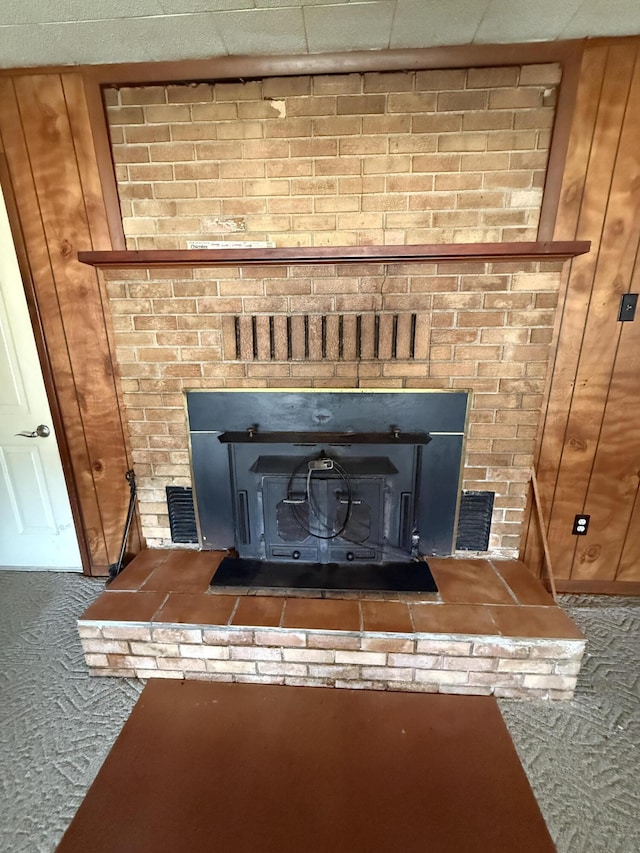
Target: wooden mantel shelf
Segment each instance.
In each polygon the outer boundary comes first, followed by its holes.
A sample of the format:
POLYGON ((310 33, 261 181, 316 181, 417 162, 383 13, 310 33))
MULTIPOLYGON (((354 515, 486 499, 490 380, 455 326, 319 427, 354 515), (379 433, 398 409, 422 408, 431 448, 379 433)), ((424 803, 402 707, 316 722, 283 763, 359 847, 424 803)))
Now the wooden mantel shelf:
POLYGON ((323 264, 342 263, 444 262, 562 260, 589 252, 590 241, 548 241, 544 242, 516 242, 334 247, 292 247, 202 250, 78 251, 78 261, 101 269, 145 267, 151 268, 263 265, 323 264))

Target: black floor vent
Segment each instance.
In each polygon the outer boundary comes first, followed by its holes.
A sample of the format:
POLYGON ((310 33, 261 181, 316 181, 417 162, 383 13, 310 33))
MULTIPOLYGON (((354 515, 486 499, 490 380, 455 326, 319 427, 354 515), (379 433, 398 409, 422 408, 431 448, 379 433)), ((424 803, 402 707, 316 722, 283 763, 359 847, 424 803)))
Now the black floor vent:
POLYGON ((172 542, 186 544, 197 543, 198 539, 192 489, 188 487, 167 486, 166 490, 169 519, 172 542))
POLYGON ((467 491, 462 493, 460 508, 456 546, 456 550, 483 551, 488 550, 494 499, 496 493, 488 491, 467 491))

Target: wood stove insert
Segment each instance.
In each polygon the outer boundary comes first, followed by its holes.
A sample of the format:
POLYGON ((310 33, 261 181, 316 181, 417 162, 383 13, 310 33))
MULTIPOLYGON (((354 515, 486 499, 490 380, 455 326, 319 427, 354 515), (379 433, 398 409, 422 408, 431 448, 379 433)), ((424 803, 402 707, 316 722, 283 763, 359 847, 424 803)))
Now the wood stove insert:
POLYGON ((453 553, 460 493, 460 471, 468 396, 466 392, 367 392, 310 391, 194 392, 187 393, 196 509, 201 546, 206 549, 226 549, 232 552, 217 571, 213 582, 217 585, 328 589, 432 591, 436 590, 423 557, 453 553))

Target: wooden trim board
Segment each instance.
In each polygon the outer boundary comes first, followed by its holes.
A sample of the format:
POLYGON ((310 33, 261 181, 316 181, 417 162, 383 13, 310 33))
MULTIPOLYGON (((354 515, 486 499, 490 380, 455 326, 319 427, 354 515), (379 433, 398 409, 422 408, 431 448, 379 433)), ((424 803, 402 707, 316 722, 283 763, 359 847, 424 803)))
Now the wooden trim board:
POLYGON ((103 269, 111 268, 202 266, 293 264, 322 263, 411 262, 507 261, 522 260, 561 260, 588 252, 590 247, 590 241, 572 242, 534 242, 450 244, 382 246, 309 247, 249 249, 106 251, 82 251, 78 253, 78 261, 103 269))
MULTIPOLYGON (((232 79, 273 76, 293 76, 312 74, 336 74, 385 71, 481 67, 558 62, 564 62, 582 49, 587 40, 567 40, 551 42, 534 42, 514 44, 489 44, 460 45, 368 51, 361 50, 312 54, 217 56, 204 59, 85 65, 75 66, 74 70, 102 85, 135 85, 232 79)), ((44 74, 57 74, 71 70, 69 66, 37 66, 21 68, 0 69, 0 76, 44 74)))

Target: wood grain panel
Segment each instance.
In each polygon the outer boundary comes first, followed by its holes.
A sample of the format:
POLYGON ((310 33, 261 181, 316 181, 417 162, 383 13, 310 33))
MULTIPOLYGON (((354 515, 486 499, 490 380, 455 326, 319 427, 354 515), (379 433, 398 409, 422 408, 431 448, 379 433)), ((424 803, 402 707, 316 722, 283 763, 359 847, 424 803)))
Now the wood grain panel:
POLYGON ((77 74, 68 73, 61 76, 62 92, 68 118, 71 139, 73 146, 82 195, 82 200, 90 233, 92 248, 109 250, 112 244, 107 221, 105 204, 100 174, 97 168, 93 131, 88 110, 83 79, 77 74))
MULTIPOLYGON (((63 90, 81 186, 83 200, 93 248, 109 250, 113 245, 114 232, 117 246, 124 245, 121 216, 114 176, 104 109, 98 114, 96 107, 92 113, 89 94, 92 90, 78 73, 68 73, 61 76, 63 90), (111 183, 115 192, 115 210, 110 193, 111 183), (100 154, 101 149, 103 160, 106 155, 109 160, 101 163, 100 154), (112 210, 108 209, 108 200, 112 201, 112 210), (119 228, 115 225, 116 217, 119 223, 119 228)), ((111 377, 116 367, 110 354, 115 352, 115 343, 108 301, 102 276, 97 276, 99 307, 97 300, 95 304, 97 323, 102 318, 105 336, 103 352, 108 359, 107 376, 111 377)), ((124 405, 119 382, 113 382, 113 388, 119 405, 113 410, 118 419, 114 423, 114 447, 118 456, 124 452, 125 471, 130 468, 131 451, 128 441, 128 431, 123 418, 124 405)), ((141 548, 141 532, 137 513, 130 532, 130 549, 135 553, 141 548)), ((122 491, 125 496, 128 491, 121 482, 122 491)), ((105 390, 109 391, 112 383, 108 382, 105 390)))
MULTIPOLYGON (((640 433, 637 426, 640 415, 640 324, 634 322, 622 324, 619 345, 602 436, 589 490, 587 505, 596 517, 603 516, 603 527, 608 533, 583 553, 578 549, 578 555, 589 567, 590 582, 601 583, 600 576, 604 567, 606 577, 610 577, 610 563, 616 564, 615 583, 636 582, 640 579, 640 433)), ((630 289, 631 293, 640 291, 640 247, 638 248, 630 289)), ((593 532, 588 539, 593 540, 593 532)))
MULTIPOLYGON (((26 142, 34 176, 41 215, 76 388, 80 398, 82 421, 100 512, 108 561, 115 562, 128 502, 128 491, 124 477, 127 466, 112 363, 97 279, 76 261, 76 252, 93 246, 77 151, 86 166, 87 149, 74 141, 61 79, 50 76, 16 78, 15 85, 26 142)), ((95 220, 97 213, 90 189, 93 185, 88 170, 84 169, 88 200, 91 205, 91 219, 95 220)), ((109 238, 104 224, 100 231, 102 241, 109 238)), ((69 95, 81 96, 81 90, 73 91, 69 85, 69 95)), ((74 113, 79 116, 81 110, 74 104, 74 113)))
MULTIPOLYGON (((599 451, 607 453, 607 447, 600 444, 602 426, 613 370, 621 327, 617 320, 620 295, 629 288, 640 231, 640 184, 635 188, 631 177, 639 174, 640 164, 640 64, 636 64, 633 83, 626 107, 594 277, 588 316, 583 334, 581 353, 565 439, 565 445, 554 500, 554 510, 549 532, 550 545, 559 555, 560 564, 574 552, 577 542, 565 520, 585 508, 577 505, 578 498, 586 495, 593 464, 599 451)), ((574 564, 571 577, 577 570, 579 579, 582 563, 574 564)), ((609 73, 619 79, 620 67, 612 68, 609 73)), ((591 525, 594 535, 601 522, 599 518, 596 525, 591 525)), ((621 410, 622 423, 631 426, 621 410)), ((614 564, 610 569, 610 579, 615 576, 614 564)), ((601 170, 595 169, 596 174, 603 176, 601 170)))
POLYGON ((441 263, 467 261, 497 261, 560 260, 586 253, 590 250, 589 241, 522 241, 524 242, 428 244, 413 245, 314 247, 292 247, 197 250, 181 250, 79 251, 79 261, 101 269, 162 268, 225 266, 273 265, 322 264, 376 262, 414 262, 437 261, 441 263))
MULTIPOLYGON (((91 561, 84 570, 103 575, 108 565, 116 560, 129 497, 124 474, 129 466, 110 345, 108 324, 96 276, 76 260, 76 250, 111 247, 82 77, 69 73, 62 75, 19 76, 1 81, 0 129, 4 142, 36 295, 64 427, 91 561)), ((134 551, 140 547, 135 530, 131 542, 134 551)))
POLYGON ((51 364, 57 398, 62 417, 65 437, 68 445, 81 507, 83 527, 92 559, 99 565, 108 565, 108 560, 98 502, 92 475, 90 459, 85 439, 80 410, 61 313, 35 186, 24 135, 13 80, 7 78, 0 80, 0 127, 19 213, 21 229, 24 235, 34 290, 43 324, 43 330, 51 364))
MULTIPOLYGON (((636 428, 628 398, 638 394, 630 383, 637 371, 630 348, 639 323, 612 330, 610 314, 620 292, 628 288, 637 229, 637 159, 632 142, 640 137, 637 106, 626 107, 639 39, 588 44, 584 58, 555 235, 555 240, 595 240, 594 251, 567 266, 565 307, 560 311, 554 368, 540 446, 538 472, 545 505, 550 511, 556 573, 568 584, 612 585, 618 559, 617 577, 627 590, 640 576, 640 501, 629 480, 622 496, 613 482, 631 476, 631 460, 624 471, 621 451, 628 431, 636 428), (596 505, 595 516, 612 519, 623 501, 625 509, 615 530, 607 524, 607 556, 590 564, 591 577, 580 578, 580 566, 569 581, 576 540, 568 534, 576 507, 596 505)), ((175 65, 147 66, 35 73, 0 72, 0 135, 5 146, 54 375, 94 566, 104 566, 115 557, 127 498, 126 487, 117 495, 127 462, 126 446, 118 411, 118 394, 110 356, 110 334, 94 272, 75 263, 75 250, 121 249, 117 211, 113 204, 99 82, 132 82, 136 73, 149 82, 158 82, 160 69, 183 80, 196 77, 196 66, 175 65)), ((397 51, 387 55, 356 54, 319 57, 257 58, 265 74, 309 73, 310 62, 316 73, 400 67, 456 67, 570 59, 579 46, 531 45, 471 49, 443 48, 435 52, 397 51)), ((220 76, 247 76, 247 58, 230 58, 229 63, 214 64, 220 76)), ((327 358, 337 342, 336 330, 327 321, 327 358)), ((534 535, 529 536, 527 554, 539 565, 534 535)), ((211 62, 198 65, 210 80, 211 62)), ((388 342, 381 326, 381 357, 388 342)), ((351 334, 344 334, 343 345, 350 346, 351 334)))
POLYGON ((610 580, 615 578, 623 550, 638 490, 640 458, 640 395, 640 326, 637 322, 623 323, 613 375, 584 508, 593 520, 587 535, 579 539, 572 578, 578 580, 585 579, 610 580))
POLYGON ((558 223, 559 233, 570 233, 572 227, 581 238, 588 234, 595 246, 590 253, 574 259, 570 267, 565 304, 562 313, 550 392, 538 463, 538 473, 544 505, 550 508, 549 542, 557 577, 569 577, 576 542, 569 521, 582 507, 594 454, 615 351, 615 343, 602 338, 599 327, 600 318, 611 314, 611 296, 606 293, 606 260, 599 266, 616 155, 638 46, 626 44, 608 49, 604 70, 602 47, 586 53, 583 85, 578 96, 576 122, 572 135, 575 142, 570 149, 558 223), (593 345, 592 359, 584 345, 587 329, 593 345), (598 268, 602 271, 598 283, 599 290, 593 292, 598 268), (594 314, 600 296, 604 302, 594 314), (594 383, 594 372, 601 378, 594 383))
MULTIPOLYGON (((544 514, 548 519, 563 448, 564 436, 571 403, 571 393, 580 351, 580 333, 586 319, 590 289, 589 267, 598 251, 595 241, 590 254, 565 265, 561 286, 561 297, 557 314, 546 409, 543 415, 536 459, 536 467, 544 514)), ((585 191, 589 160, 594 140, 609 49, 605 46, 585 52, 562 188, 555 233, 573 236, 579 232, 579 222, 585 191)), ((543 547, 536 520, 529 507, 524 561, 538 576, 542 575, 544 556, 543 547)), ((603 224, 585 217, 582 231, 599 234, 603 224)), ((589 199, 599 190, 603 192, 601 207, 605 202, 609 184, 602 186, 589 184, 587 195, 589 199)), ((587 211, 597 209, 597 198, 586 206, 587 211)), ((568 565, 565 569, 567 576, 570 570, 568 565)))
MULTIPOLYGON (((640 536, 634 532, 638 525, 637 501, 640 452, 637 424, 640 416, 638 325, 617 323, 620 294, 630 289, 640 236, 640 84, 639 39, 586 49, 556 231, 555 239, 592 239, 592 253, 573 259, 566 275, 566 296, 558 326, 556 352, 537 465, 545 503, 550 511, 549 538, 555 572, 559 581, 600 590, 617 579, 635 583, 640 577, 640 536), (583 538, 570 535, 574 514, 583 511, 592 514, 590 535, 583 538)), ((542 561, 538 538, 530 527, 525 553, 526 561, 539 570, 542 561)))
POLYGON ((588 166, 592 151, 596 123, 603 107, 608 110, 612 104, 602 104, 603 86, 610 53, 612 49, 611 62, 622 60, 627 67, 630 81, 631 64, 635 55, 633 48, 628 45, 617 50, 604 46, 589 50, 584 54, 571 135, 571 142, 562 180, 561 205, 553 237, 569 235, 572 240, 579 231, 578 226, 582 206, 588 166))
MULTIPOLYGON (((640 561, 640 484, 635 497, 634 503, 627 530, 622 553, 615 580, 619 582, 640 582, 638 568, 640 561)), ((637 475, 640 477, 640 468, 637 475)))

